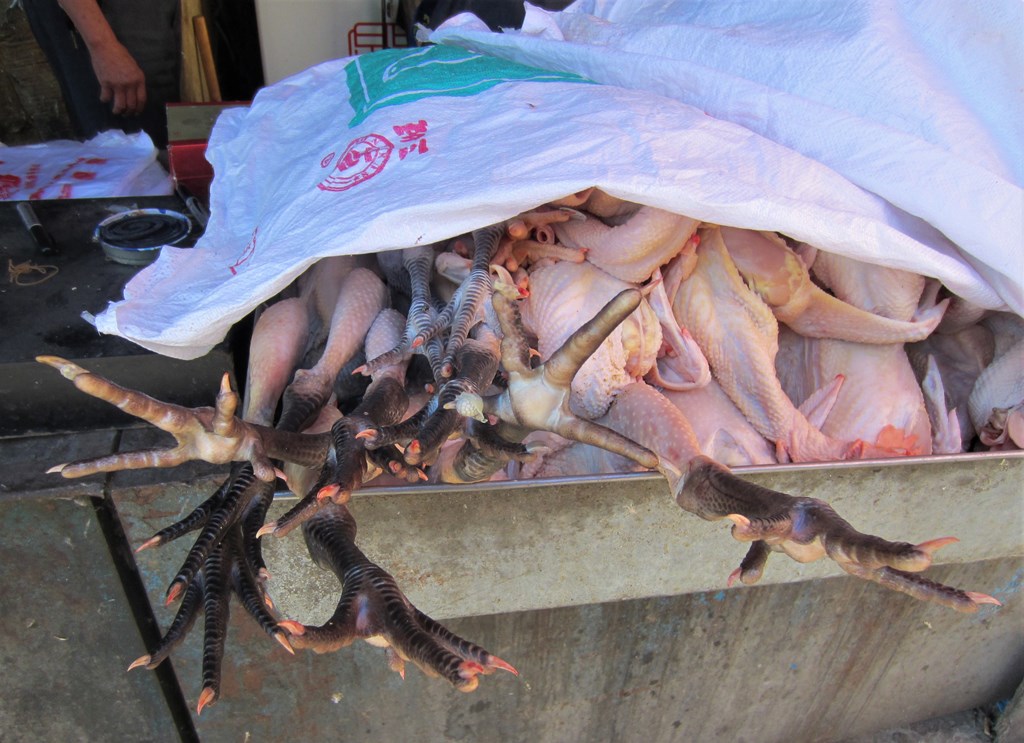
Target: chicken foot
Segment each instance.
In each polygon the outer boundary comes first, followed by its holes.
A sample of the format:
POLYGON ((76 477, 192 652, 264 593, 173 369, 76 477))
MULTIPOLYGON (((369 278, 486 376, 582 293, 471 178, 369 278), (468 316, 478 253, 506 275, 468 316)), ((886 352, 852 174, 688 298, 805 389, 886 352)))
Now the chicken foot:
POLYGON ((387 303, 387 290, 382 281, 368 269, 356 267, 343 279, 333 312, 326 344, 320 357, 311 369, 298 369, 285 392, 285 408, 279 427, 291 431, 297 431, 313 420, 330 396, 337 376, 342 367, 358 352, 373 321, 387 303))
POLYGON ((404 457, 407 464, 416 465, 432 460, 444 442, 461 427, 465 418, 464 409, 458 402, 465 396, 476 396, 490 385, 498 369, 497 341, 491 333, 482 333, 480 338, 471 338, 461 345, 455 359, 456 376, 444 383, 419 414, 394 429, 394 433, 382 431, 384 437, 403 436, 402 431, 411 431, 404 457))
MULTIPOLYGON (((326 501, 346 503, 352 492, 370 478, 372 467, 368 457, 365 434, 398 423, 406 412, 408 400, 404 385, 408 354, 402 354, 390 362, 375 365, 370 384, 356 408, 347 416, 336 419, 330 427, 330 444, 315 484, 305 492, 300 492, 301 501, 277 520, 265 524, 257 531, 257 536, 268 534, 283 536, 311 516, 326 501)), ((381 349, 393 348, 401 336, 405 320, 400 313, 387 309, 379 312, 366 333, 365 345, 368 352, 378 357, 381 349)))
POLYGON ((737 579, 749 586, 761 578, 769 551, 781 551, 799 562, 811 562, 826 555, 851 575, 876 582, 887 588, 963 612, 975 612, 983 604, 1001 605, 998 600, 986 594, 964 591, 923 578, 919 573, 929 567, 937 550, 957 541, 954 537, 939 538, 915 545, 904 542, 893 542, 857 531, 825 502, 814 498, 790 496, 740 479, 723 466, 706 457, 698 456, 689 461, 687 476, 676 487, 676 501, 682 508, 707 520, 726 518, 733 522, 732 535, 738 540, 753 543, 740 566, 729 578, 729 586, 737 579))
POLYGON ((572 381, 582 366, 614 329, 639 306, 642 297, 638 290, 627 289, 615 296, 590 320, 579 328, 541 365, 535 369, 530 364, 531 355, 518 306, 515 301, 498 292, 493 293, 492 303, 502 330, 501 353, 502 363, 509 376, 508 387, 498 395, 482 398, 483 410, 507 423, 531 430, 550 431, 568 439, 596 445, 627 457, 648 469, 656 468, 658 461, 653 452, 603 426, 575 415, 569 406, 572 381))
MULTIPOLYGON (((260 480, 249 463, 233 464, 229 477, 214 494, 183 519, 157 532, 135 551, 161 545, 195 529, 202 530, 168 588, 166 603, 182 598, 177 616, 153 652, 137 660, 131 667, 156 667, 187 634, 203 605, 206 616, 203 643, 203 689, 199 697, 198 712, 216 700, 220 686, 220 665, 225 643, 229 601, 232 592, 238 596, 247 612, 267 633, 292 653, 285 631, 278 628, 264 584, 269 575, 262 557, 258 532, 273 497, 274 483, 260 480)), ((269 426, 284 388, 305 346, 309 324, 305 301, 291 298, 271 306, 260 315, 253 332, 244 419, 269 426)))
POLYGON ((276 640, 290 653, 294 653, 287 632, 269 612, 258 580, 244 554, 240 532, 234 531, 212 550, 185 586, 178 611, 169 628, 153 651, 138 658, 129 666, 128 670, 144 666, 151 670, 166 659, 185 637, 202 611, 204 615, 204 644, 202 660, 203 687, 197 705, 197 713, 216 701, 220 692, 221 664, 226 640, 230 598, 233 593, 237 595, 248 612, 267 633, 276 640))
POLYGON ((284 620, 278 624, 291 635, 291 644, 296 648, 313 650, 318 653, 332 652, 348 646, 358 639, 386 649, 389 666, 404 678, 405 663, 411 661, 429 676, 440 676, 461 691, 473 691, 479 683, 478 676, 490 674, 499 669, 518 675, 515 668, 482 648, 457 636, 416 608, 404 595, 391 575, 367 558, 355 544, 356 522, 345 505, 331 503, 303 524, 303 531, 310 554, 315 562, 323 568, 332 570, 342 584, 342 593, 333 616, 322 626, 306 626, 293 620, 284 620))
POLYGON ((936 550, 958 540, 949 536, 915 545, 902 542, 892 542, 857 531, 825 502, 814 498, 793 496, 761 487, 735 476, 727 467, 702 454, 688 417, 652 386, 639 382, 622 391, 604 420, 616 432, 654 451, 659 459, 657 469, 665 476, 679 507, 708 521, 726 518, 734 522, 732 533, 737 540, 752 542, 749 552, 728 582, 731 587, 737 578, 745 584, 754 584, 760 577, 770 551, 781 551, 800 562, 809 562, 826 556, 838 563, 846 572, 918 598, 970 613, 983 604, 999 603, 986 594, 957 590, 916 575, 928 567, 936 550))
POLYGON ((106 402, 173 435, 178 443, 176 447, 128 452, 56 465, 46 471, 68 478, 76 478, 98 473, 157 467, 173 467, 192 460, 202 460, 215 465, 248 460, 260 481, 273 482, 277 476, 271 459, 279 459, 307 466, 317 466, 323 463, 329 443, 329 435, 306 435, 279 430, 262 425, 243 421, 234 415, 238 402, 238 395, 231 387, 228 375, 224 374, 215 407, 188 408, 156 400, 142 393, 124 388, 69 361, 55 356, 38 356, 35 360, 55 368, 81 391, 106 402))
POLYGON ((426 354, 437 381, 440 377, 442 359, 439 345, 427 342, 437 330, 438 314, 431 291, 430 284, 436 250, 435 245, 424 245, 401 250, 400 267, 409 281, 402 281, 403 277, 397 276, 392 280, 399 285, 408 283, 410 302, 404 334, 395 346, 376 355, 368 354, 366 363, 355 371, 365 375, 372 375, 383 367, 397 363, 412 353, 417 352, 426 354))

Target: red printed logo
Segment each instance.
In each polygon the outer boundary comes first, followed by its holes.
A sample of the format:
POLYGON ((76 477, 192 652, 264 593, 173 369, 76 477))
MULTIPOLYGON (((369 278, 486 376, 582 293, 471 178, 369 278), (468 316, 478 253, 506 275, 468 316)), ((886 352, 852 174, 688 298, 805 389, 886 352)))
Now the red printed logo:
POLYGON ((334 171, 317 186, 321 190, 338 192, 347 190, 374 177, 385 167, 395 146, 384 137, 376 134, 370 134, 353 140, 349 144, 336 163, 334 171))
MULTIPOLYGON (((320 164, 321 168, 329 167, 334 162, 334 169, 329 176, 319 183, 317 187, 322 190, 336 192, 345 191, 374 177, 386 166, 397 146, 387 138, 374 132, 351 141, 339 158, 335 162, 335 151, 321 158, 320 164)), ((400 145, 398 149, 398 160, 404 160, 412 153, 425 154, 429 151, 426 139, 428 124, 424 119, 392 127, 400 145)))

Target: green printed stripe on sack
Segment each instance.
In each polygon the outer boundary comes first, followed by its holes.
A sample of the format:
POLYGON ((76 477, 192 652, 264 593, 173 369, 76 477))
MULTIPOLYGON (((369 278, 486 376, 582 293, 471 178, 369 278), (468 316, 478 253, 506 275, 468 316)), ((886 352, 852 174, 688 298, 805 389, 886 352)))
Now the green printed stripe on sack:
POLYGON ((350 127, 360 123, 376 110, 432 96, 471 96, 502 83, 514 81, 592 82, 578 75, 549 71, 474 53, 453 46, 428 46, 414 49, 385 50, 358 56, 345 66, 351 105, 356 114, 349 123, 350 127))

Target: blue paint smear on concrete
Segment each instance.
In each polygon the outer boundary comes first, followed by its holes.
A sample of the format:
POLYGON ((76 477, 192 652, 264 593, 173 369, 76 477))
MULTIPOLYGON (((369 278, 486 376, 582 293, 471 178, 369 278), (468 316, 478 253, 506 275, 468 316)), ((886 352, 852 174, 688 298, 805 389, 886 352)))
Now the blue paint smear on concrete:
MULTIPOLYGON (((1017 571, 1005 584, 991 591, 990 595, 1001 601, 1004 606, 1012 598, 1019 592, 1024 584, 1024 569, 1017 571)), ((979 611, 974 615, 973 620, 976 621, 987 619, 1003 607, 987 604, 980 607, 979 611)))

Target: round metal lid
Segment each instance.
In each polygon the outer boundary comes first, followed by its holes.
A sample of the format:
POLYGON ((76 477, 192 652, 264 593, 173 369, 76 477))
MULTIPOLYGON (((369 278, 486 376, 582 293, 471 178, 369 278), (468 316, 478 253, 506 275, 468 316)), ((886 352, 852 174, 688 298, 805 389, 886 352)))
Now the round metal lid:
POLYGON ((101 243, 112 247, 134 249, 159 247, 166 245, 173 245, 187 237, 191 230, 191 222, 184 214, 168 210, 151 208, 132 210, 115 215, 100 222, 96 229, 95 238, 101 243))

